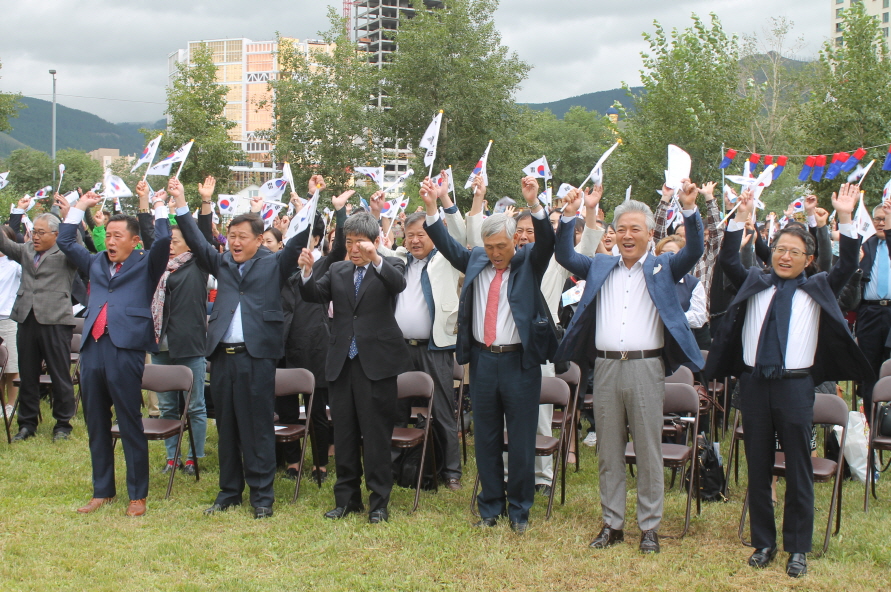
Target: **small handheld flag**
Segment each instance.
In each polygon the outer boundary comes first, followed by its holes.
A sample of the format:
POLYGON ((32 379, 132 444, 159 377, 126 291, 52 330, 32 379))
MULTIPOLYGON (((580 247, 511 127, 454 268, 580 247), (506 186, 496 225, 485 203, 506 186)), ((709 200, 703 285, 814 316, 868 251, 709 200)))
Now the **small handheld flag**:
POLYGON ((619 145, 618 141, 602 155, 584 181, 579 185, 580 190, 589 180, 593 181, 596 186, 602 185, 603 177, 603 172, 602 168, 605 162, 608 158, 616 149, 619 145))
POLYGON ((488 157, 493 141, 490 140, 482 156, 476 164, 467 181, 463 189, 467 189, 471 187, 474 180, 477 176, 481 176, 483 180, 484 185, 488 187, 487 162, 488 157))
POLYGON ((524 168, 523 171, 527 176, 532 176, 538 179, 543 179, 546 181, 552 178, 551 170, 544 155, 543 157, 531 163, 524 168))
POLYGON ((891 180, 889 180, 884 187, 883 192, 882 202, 884 203, 886 201, 890 198, 891 198, 891 180))
POLYGON ((187 143, 175 151, 171 153, 159 162, 148 168, 145 175, 154 175, 169 176, 171 168, 174 163, 181 163, 177 175, 181 172, 182 166, 187 158, 195 140, 192 140, 187 143))
POLYGON ((395 182, 383 191, 387 193, 394 189, 399 185, 405 182, 408 178, 414 174, 413 169, 409 168, 406 172, 399 176, 395 182))
MULTIPOLYGON (((314 222, 318 205, 319 197, 319 191, 315 190, 313 196, 295 216, 291 220, 288 228, 285 234, 285 241, 289 240, 307 228, 312 226, 314 222)), ((312 238, 310 232, 309 242, 312 238)))
POLYGON ((728 149, 726 153, 719 166, 719 169, 726 169, 733 161, 737 155, 737 151, 732 149, 728 149))
POLYGON ((860 163, 860 162, 867 154, 866 150, 862 148, 858 148, 842 166, 841 169, 844 172, 849 172, 855 169, 856 165, 860 163))
POLYGON ((112 198, 131 197, 133 194, 121 178, 112 174, 110 169, 106 169, 103 183, 104 187, 103 196, 106 198, 112 198))
POLYGON ((862 191, 857 211, 854 217, 854 223, 860 236, 862 241, 864 242, 876 233, 871 217, 863 201, 863 194, 862 191))
POLYGON ((261 219, 264 223, 264 228, 269 228, 273 223, 279 212, 284 206, 286 204, 273 202, 265 202, 260 215, 261 219))
POLYGON ((426 150, 424 158, 424 163, 429 169, 428 176, 432 175, 432 166, 435 160, 443 112, 441 109, 434 117, 424 134, 419 144, 419 147, 426 150))
POLYGON ((384 167, 354 167, 354 173, 358 175, 364 175, 369 179, 382 188, 384 179, 384 167))
POLYGON ((816 161, 816 156, 808 156, 798 177, 799 181, 805 182, 811 177, 816 161))
POLYGON ((80 196, 76 190, 64 194, 64 197, 68 202, 71 207, 78 201, 80 196))
POLYGON ((805 212, 804 197, 799 197, 793 201, 790 205, 792 209, 793 213, 805 212))
POLYGON ((64 164, 60 164, 59 163, 58 168, 60 175, 58 187, 57 189, 57 193, 60 191, 63 178, 64 178, 64 173, 66 169, 64 164))
POLYGON ((230 215, 234 214, 235 210, 235 200, 233 195, 218 194, 218 200, 217 204, 220 212, 223 215, 230 215))
POLYGON ((36 200, 45 198, 49 196, 52 189, 51 185, 46 187, 42 188, 35 193, 34 198, 36 200))
POLYGON ((160 135, 150 141, 144 149, 142 153, 131 169, 131 173, 135 172, 137 168, 144 163, 148 163, 150 168, 156 154, 163 134, 158 134, 160 135))
POLYGON ((665 172, 666 184, 667 187, 676 191, 682 187, 682 180, 690 177, 692 162, 689 154, 679 147, 675 145, 668 145, 668 167, 665 172))
POLYGON ((9 171, 8 171, 4 173, 0 173, 0 189, 2 189, 7 186, 9 182, 8 179, 9 171))
POLYGON ((264 199, 269 200, 276 201, 280 200, 287 187, 287 180, 283 177, 279 178, 273 179, 264 183, 259 189, 259 193, 264 199))

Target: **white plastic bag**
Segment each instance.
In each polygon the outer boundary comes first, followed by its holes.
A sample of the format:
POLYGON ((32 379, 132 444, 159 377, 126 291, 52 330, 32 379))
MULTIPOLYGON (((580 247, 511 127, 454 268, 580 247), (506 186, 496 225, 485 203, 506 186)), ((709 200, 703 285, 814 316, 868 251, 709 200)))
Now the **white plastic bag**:
MULTIPOLYGON (((864 414, 860 412, 850 411, 847 426, 847 432, 844 450, 844 459, 848 463, 853 478, 861 482, 866 483, 867 459, 867 449, 866 423, 864 414)), ((837 438, 841 441, 841 426, 835 426, 834 431, 837 438)))

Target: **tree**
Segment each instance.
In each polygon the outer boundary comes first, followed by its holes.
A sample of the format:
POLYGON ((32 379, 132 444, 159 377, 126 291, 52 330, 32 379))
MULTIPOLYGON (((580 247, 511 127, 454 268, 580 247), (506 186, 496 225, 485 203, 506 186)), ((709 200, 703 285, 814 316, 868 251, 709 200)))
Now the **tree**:
MULTIPOLYGON (((0 132, 4 132, 12 129, 9 119, 17 117, 17 110, 26 106, 18 100, 22 98, 20 94, 4 93, 0 92, 0 132)), ((0 63, 0 69, 2 69, 2 63, 0 63)))
MULTIPOLYGON (((321 174, 332 189, 341 190, 349 185, 353 176, 351 167, 379 163, 382 157, 380 147, 376 141, 378 131, 379 111, 369 103, 379 86, 378 72, 358 51, 347 35, 344 21, 329 7, 330 29, 319 33, 332 48, 328 51, 311 49, 307 53, 290 39, 277 36, 280 75, 268 84, 275 95, 273 127, 266 135, 275 145, 274 154, 276 160, 290 162, 297 187, 304 187, 311 174, 321 174)), ((261 103, 258 108, 270 108, 269 103, 261 103)))
MULTIPOLYGON (((888 143, 891 130, 891 58, 879 22, 867 14, 861 3, 855 3, 845 10, 843 21, 844 45, 834 45, 827 42, 822 49, 812 85, 813 91, 811 99, 801 112, 799 120, 809 152, 829 154, 888 143)), ((874 158, 878 160, 877 165, 864 181, 867 196, 874 196, 870 203, 878 203, 885 180, 878 172, 884 160, 887 147, 881 147, 869 151, 863 164, 874 158)), ((825 208, 830 193, 838 188, 839 178, 815 184, 825 208)))
MULTIPOLYGON (((9 185, 0 191, 0 209, 5 215, 9 210, 10 204, 15 203, 26 194, 34 195, 41 188, 52 185, 52 179, 53 163, 49 155, 41 151, 28 148, 13 151, 0 167, 4 171, 9 170, 9 185)), ((49 209, 51 199, 44 202, 40 202, 34 206, 45 210, 49 209)))
MULTIPOLYGON (((230 138, 228 132, 237 124, 225 117, 228 87, 217 83, 217 68, 214 64, 212 50, 204 44, 192 49, 188 62, 179 63, 171 85, 167 91, 168 106, 165 113, 169 116, 168 127, 162 139, 159 155, 170 153, 191 140, 195 142, 180 176, 190 202, 197 202, 197 184, 209 175, 216 177, 219 183, 226 180, 229 174, 229 166, 243 158, 242 152, 230 138)), ((141 130, 147 141, 157 136, 158 130, 141 130)), ((174 165, 173 174, 178 165, 174 165)))
MULTIPOLYGON (((416 182, 426 174, 418 142, 434 115, 440 110, 444 111, 435 168, 444 168, 452 164, 456 183, 461 186, 490 139, 494 140, 489 161, 489 189, 492 195, 518 194, 521 171, 515 165, 524 166, 516 138, 529 122, 520 116, 526 112, 515 105, 515 94, 531 67, 503 45, 494 23, 494 13, 498 6, 498 0, 455 0, 446 3, 445 8, 432 10, 418 9, 412 19, 401 21, 395 40, 398 46, 391 63, 384 65, 385 82, 384 89, 389 101, 385 127, 392 136, 384 141, 411 145, 415 153, 416 182)), ((469 205, 470 195, 461 196, 462 205, 469 205)))
POLYGON ((74 149, 64 149, 57 152, 56 166, 61 163, 66 167, 61 187, 62 195, 79 187, 85 192, 92 188, 97 183, 102 181, 104 172, 100 163, 92 158, 85 152, 74 149))

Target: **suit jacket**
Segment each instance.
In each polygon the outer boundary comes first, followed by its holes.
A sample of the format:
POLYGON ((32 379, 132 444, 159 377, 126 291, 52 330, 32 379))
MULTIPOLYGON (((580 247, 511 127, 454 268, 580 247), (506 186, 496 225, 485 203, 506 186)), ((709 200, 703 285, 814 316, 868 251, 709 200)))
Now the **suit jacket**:
MULTIPOLYGON (((554 249, 554 234, 548 218, 540 220, 533 215, 532 220, 537 242, 525 245, 519 249, 511 260, 508 284, 508 297, 511 310, 523 347, 522 367, 528 369, 552 359, 557 348, 557 338, 548 316, 540 289, 541 283, 554 249)), ((478 247, 469 250, 449 235, 441 219, 430 225, 424 224, 427 231, 440 253, 459 271, 466 275, 459 299, 458 324, 458 335, 456 345, 456 359, 459 364, 469 363, 471 348, 473 344, 473 299, 475 279, 490 262, 484 248, 478 247)))
MULTIPOLYGON (((868 380, 873 376, 873 371, 849 332, 847 323, 837 303, 837 297, 856 269, 860 240, 841 235, 840 240, 840 258, 829 273, 821 272, 810 277, 801 287, 821 308, 816 355, 811 373, 816 385, 825 381, 868 380)), ((707 379, 719 379, 729 376, 740 376, 745 369, 743 358, 742 335, 749 298, 770 287, 769 274, 754 268, 746 270, 739 261, 739 249, 743 231, 726 232, 719 260, 726 276, 738 288, 738 293, 727 309, 726 318, 720 325, 713 341, 705 371, 707 379)))
POLYGON ((873 235, 862 244, 863 256, 859 263, 859 267, 862 272, 862 279, 864 292, 866 288, 865 284, 869 282, 876 255, 878 243, 881 239, 876 235, 873 235))
POLYGON ((76 236, 79 225, 61 223, 57 244, 71 262, 89 275, 91 288, 90 305, 87 309, 83 332, 82 345, 90 338, 90 331, 103 305, 107 304, 107 325, 109 336, 116 348, 148 351, 154 353, 158 351, 151 311, 151 301, 158 282, 165 269, 168 260, 171 234, 169 221, 165 218, 155 221, 155 241, 150 252, 135 248, 117 273, 112 277, 107 250, 94 255, 77 242, 76 236))
POLYGON ((300 292, 303 299, 308 302, 324 303, 333 302, 334 313, 326 365, 326 378, 330 382, 338 378, 347 359, 352 339, 355 336, 361 366, 366 376, 371 380, 381 380, 412 370, 408 349, 395 318, 396 296, 405 289, 404 264, 397 258, 383 257, 380 271, 376 271, 370 263, 356 295, 354 276, 356 266, 350 261, 333 262, 326 273, 320 276, 313 273, 309 280, 300 284, 300 292))
POLYGON ((72 284, 76 274, 76 267, 65 255, 60 248, 58 242, 44 253, 39 265, 35 269, 34 261, 35 251, 32 242, 22 244, 11 241, 0 231, 0 251, 22 266, 22 276, 15 303, 10 314, 10 319, 22 324, 32 310, 38 323, 48 325, 74 325, 71 297, 72 284))
POLYGON ((176 216, 177 223, 187 244, 194 254, 200 266, 216 278, 218 283, 217 297, 209 319, 205 356, 210 357, 216 349, 231 324, 236 309, 240 303, 244 342, 250 357, 280 359, 284 356, 283 336, 284 320, 281 298, 281 291, 285 281, 297 268, 297 259, 309 236, 306 231, 290 239, 281 251, 273 253, 262 245, 252 258, 244 262, 242 272, 229 251, 221 255, 204 237, 191 213, 176 216))
MULTIPOLYGON (((664 338, 663 355, 666 375, 673 373, 680 365, 690 363, 698 369, 703 365, 702 356, 677 296, 675 285, 693 268, 704 252, 703 224, 697 211, 684 218, 687 239, 686 246, 677 253, 667 253, 657 256, 649 253, 644 262, 643 269, 648 292, 664 325, 664 338)), ((557 361, 570 360, 593 365, 596 357, 596 297, 608 276, 617 266, 622 265, 622 258, 601 254, 589 258, 574 251, 574 221, 560 223, 556 251, 557 261, 575 275, 586 279, 585 290, 557 353, 557 361)))

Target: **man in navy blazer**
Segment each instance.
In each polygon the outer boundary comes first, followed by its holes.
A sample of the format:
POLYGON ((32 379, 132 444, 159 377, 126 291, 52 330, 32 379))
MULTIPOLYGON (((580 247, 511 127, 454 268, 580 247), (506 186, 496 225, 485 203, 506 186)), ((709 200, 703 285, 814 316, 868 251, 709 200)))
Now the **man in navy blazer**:
POLYGON ((115 498, 114 458, 111 431, 111 406, 114 406, 125 455, 127 471, 127 486, 130 502, 126 515, 139 517, 145 513, 149 481, 148 446, 143 430, 141 411, 142 383, 146 352, 158 352, 150 306, 157 284, 167 265, 171 235, 167 208, 162 200, 156 200, 154 241, 150 252, 135 248, 140 241, 138 220, 130 215, 118 214, 111 217, 106 227, 106 250, 94 255, 76 241, 76 235, 86 210, 99 202, 99 196, 89 191, 70 209, 65 198, 56 198, 65 222, 60 227, 58 244, 69 260, 90 277, 90 304, 83 329, 81 349, 81 383, 93 471, 93 499, 77 512, 91 513, 115 498))
POLYGON ((471 390, 476 428, 476 454, 481 486, 478 502, 481 519, 475 526, 492 528, 506 512, 515 532, 522 534, 528 527, 528 515, 534 499, 534 452, 541 382, 541 365, 554 356, 557 340, 540 291, 541 281, 553 253, 554 232, 538 199, 538 183, 533 177, 525 177, 522 182, 523 194, 531 210, 536 242, 517 248, 516 221, 502 214, 491 216, 482 223, 483 248, 477 247, 469 251, 450 236, 439 217, 435 187, 428 177, 420 190, 428 211, 425 227, 435 246, 454 267, 465 274, 459 305, 456 359, 459 364, 470 363, 471 390), (502 455, 505 421, 510 447, 506 493, 502 455))
POLYGON ((665 376, 675 371, 681 364, 690 363, 699 369, 704 361, 677 297, 675 284, 689 272, 704 253, 703 225, 695 204, 698 188, 686 179, 679 197, 682 206, 687 239, 686 246, 678 252, 655 256, 649 250, 655 227, 654 215, 644 203, 628 200, 615 209, 614 218, 620 257, 605 255, 585 256, 574 251, 574 218, 583 197, 577 189, 568 195, 557 236, 556 261, 586 282, 584 292, 556 356, 557 361, 571 359, 586 367, 594 366, 594 409, 597 434, 603 528, 589 546, 602 549, 624 540, 626 423, 631 428, 638 469, 638 521, 641 531, 640 552, 659 552, 658 533, 664 498, 661 444, 665 376))

